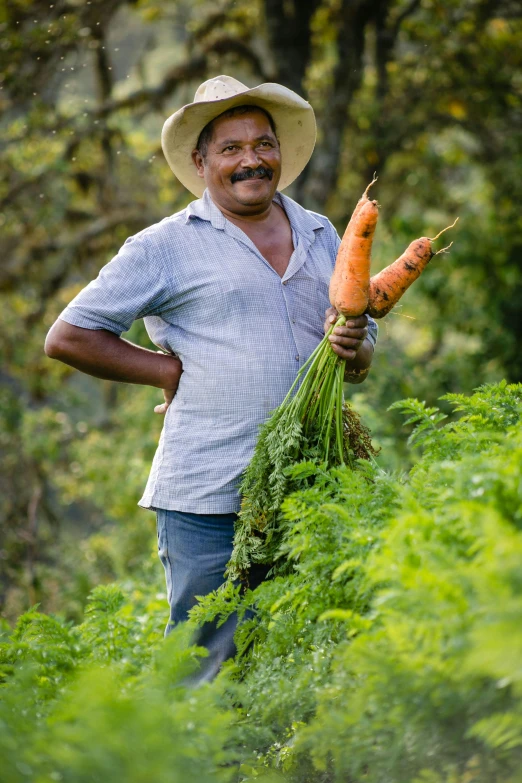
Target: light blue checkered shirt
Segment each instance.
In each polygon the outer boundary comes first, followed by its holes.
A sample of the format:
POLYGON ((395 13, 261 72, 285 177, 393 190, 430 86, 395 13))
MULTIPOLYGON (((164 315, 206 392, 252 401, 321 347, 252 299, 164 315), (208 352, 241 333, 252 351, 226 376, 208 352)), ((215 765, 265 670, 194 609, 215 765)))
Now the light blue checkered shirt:
MULTIPOLYGON (((114 259, 102 269, 98 277, 76 297, 59 317, 74 325, 90 329, 107 329, 119 335, 128 330, 136 319, 143 318, 151 340, 163 350, 177 354, 184 365, 179 387, 167 414, 141 506, 198 513, 227 513, 239 510, 238 483, 252 455, 260 425, 284 398, 298 371, 322 338, 325 312, 329 306, 328 287, 340 240, 328 218, 304 209, 287 196, 277 193, 275 199, 284 209, 292 227, 294 250, 283 278, 279 276, 244 232, 226 219, 206 193, 181 211, 129 238, 114 259)), ((375 343, 378 325, 369 319, 369 338, 375 343)))

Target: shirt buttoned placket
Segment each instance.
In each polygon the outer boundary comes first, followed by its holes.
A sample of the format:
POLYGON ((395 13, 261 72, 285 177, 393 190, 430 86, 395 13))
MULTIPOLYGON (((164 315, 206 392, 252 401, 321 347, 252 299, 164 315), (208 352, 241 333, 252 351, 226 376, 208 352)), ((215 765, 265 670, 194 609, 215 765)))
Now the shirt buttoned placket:
POLYGON ((304 363, 305 359, 302 355, 302 351, 299 344, 297 325, 294 315, 293 293, 291 283, 293 278, 306 262, 309 250, 312 243, 316 238, 313 232, 311 236, 299 234, 293 230, 294 242, 294 251, 282 279, 282 287, 289 324, 291 329, 296 350, 295 358, 300 364, 304 363))
MULTIPOLYGON (((280 288, 283 299, 289 327, 291 332, 295 351, 294 355, 297 362, 302 362, 301 354, 294 327, 296 322, 292 317, 292 298, 291 289, 288 285, 291 281, 292 276, 302 267, 306 260, 308 250, 311 243, 309 239, 300 235, 292 226, 292 234, 294 249, 289 261, 288 266, 282 278, 262 254, 248 236, 239 228, 226 219, 224 229, 227 234, 243 244, 256 255, 256 257, 280 280, 280 288)), ((316 235, 312 234, 313 240, 316 235)))

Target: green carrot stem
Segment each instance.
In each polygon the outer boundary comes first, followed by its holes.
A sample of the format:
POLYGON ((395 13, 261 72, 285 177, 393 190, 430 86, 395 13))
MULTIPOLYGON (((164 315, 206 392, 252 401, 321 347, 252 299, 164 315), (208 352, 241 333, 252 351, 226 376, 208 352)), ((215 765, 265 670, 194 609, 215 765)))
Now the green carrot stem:
POLYGON ((345 360, 339 363, 337 370, 337 394, 335 423, 336 427, 336 437, 338 450, 341 464, 345 465, 344 456, 343 417, 343 387, 345 367, 345 360))
POLYGON ((320 411, 324 403, 326 396, 324 391, 324 387, 328 377, 328 373, 325 369, 324 362, 319 369, 320 371, 311 379, 310 390, 305 400, 303 421, 309 421, 315 419, 318 410, 320 411))
POLYGON ((335 403, 335 394, 331 392, 334 385, 335 375, 334 373, 329 379, 327 400, 325 414, 322 421, 320 437, 322 437, 324 450, 326 455, 329 455, 329 450, 331 438, 331 433, 332 419, 335 403))
POLYGON ((319 362, 325 347, 332 347, 327 338, 331 335, 336 326, 343 326, 346 322, 346 316, 340 315, 338 319, 332 324, 321 341, 316 347, 310 356, 299 370, 293 383, 282 403, 280 407, 284 406, 292 395, 294 389, 306 370, 311 370, 311 366, 319 359, 319 362))

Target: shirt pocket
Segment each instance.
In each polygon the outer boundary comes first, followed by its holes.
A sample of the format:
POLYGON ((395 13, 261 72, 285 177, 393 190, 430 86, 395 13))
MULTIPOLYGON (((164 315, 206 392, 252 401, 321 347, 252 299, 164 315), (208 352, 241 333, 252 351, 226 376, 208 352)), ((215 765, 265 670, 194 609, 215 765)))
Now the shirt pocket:
POLYGON ((293 303, 294 319, 299 322, 306 321, 322 327, 324 322, 326 309, 330 307, 329 296, 329 279, 320 274, 312 274, 305 269, 300 269, 288 280, 293 296, 293 303))

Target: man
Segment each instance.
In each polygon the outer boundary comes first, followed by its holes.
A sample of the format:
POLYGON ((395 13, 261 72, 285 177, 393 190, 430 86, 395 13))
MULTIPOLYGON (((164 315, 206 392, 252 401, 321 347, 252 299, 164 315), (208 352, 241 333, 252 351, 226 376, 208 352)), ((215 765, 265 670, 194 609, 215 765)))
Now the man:
MULTIPOLYGON (((283 399, 298 371, 322 337, 324 315, 334 318, 328 300, 328 286, 340 240, 327 218, 307 211, 280 193, 304 169, 315 144, 315 121, 311 105, 281 85, 267 84, 250 89, 231 77, 221 76, 201 84, 192 103, 177 112, 166 121, 161 139, 166 158, 179 181, 200 198, 178 213, 128 239, 118 254, 63 312, 50 331, 46 343, 46 353, 92 375, 110 380, 150 385, 163 390, 164 402, 154 410, 167 416, 141 506, 157 511, 158 550, 166 572, 170 617, 166 633, 186 616, 196 597, 219 587, 232 549, 233 528, 239 506, 238 483, 252 455, 259 426, 283 399), (165 352, 159 353, 134 346, 119 336, 142 316, 152 341, 165 352)), ((369 371, 376 334, 376 323, 361 315, 331 336, 332 349, 346 360, 347 380, 360 383, 369 371)), ((198 680, 210 680, 233 651, 234 616, 219 628, 207 623, 196 640, 209 650, 198 680)), ((258 567, 249 578, 254 587, 267 571, 258 567)))

